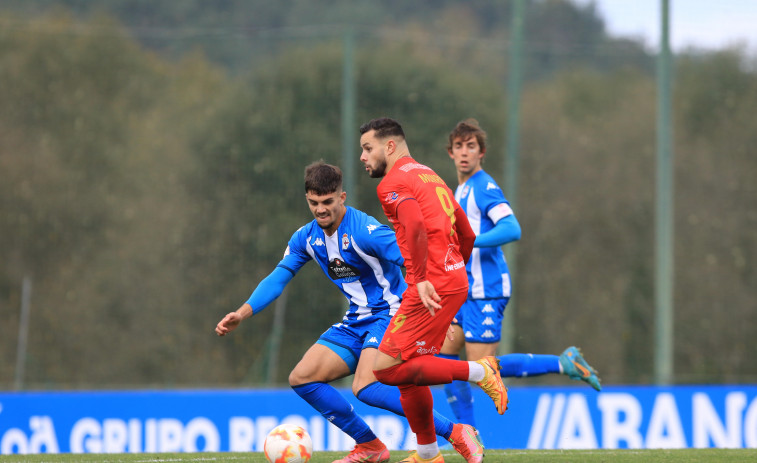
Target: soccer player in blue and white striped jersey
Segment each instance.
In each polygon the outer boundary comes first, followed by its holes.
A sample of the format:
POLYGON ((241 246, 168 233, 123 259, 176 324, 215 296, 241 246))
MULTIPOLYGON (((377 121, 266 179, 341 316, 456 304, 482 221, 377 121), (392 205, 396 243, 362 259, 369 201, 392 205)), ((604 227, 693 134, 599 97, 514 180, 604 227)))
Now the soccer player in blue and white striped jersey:
MULTIPOLYGON (((458 313, 454 327, 454 340, 447 339, 440 356, 447 358, 457 359, 461 350, 465 345, 467 360, 474 360, 496 354, 501 335, 501 329, 505 308, 511 295, 511 279, 501 245, 521 239, 521 228, 509 203, 497 183, 482 167, 486 149, 486 133, 474 118, 458 122, 448 137, 448 153, 455 165, 458 177, 458 186, 455 192, 455 198, 465 212, 476 236, 472 253, 467 265, 469 285, 468 299, 458 313)), ((566 374, 573 379, 584 380, 597 390, 601 389, 595 370, 586 363, 577 348, 571 346, 560 355, 510 354, 498 357, 501 366, 500 375, 511 377, 535 376, 550 373, 566 374)), ((444 387, 454 413, 460 421, 475 426, 469 383, 456 381, 444 387)))
MULTIPOLYGON (((346 193, 342 189, 342 174, 339 168, 320 161, 308 166, 305 171, 306 199, 314 219, 292 235, 282 259, 273 271, 259 283, 248 300, 237 310, 226 315, 217 325, 215 331, 220 337, 230 333, 244 320, 261 311, 280 295, 286 286, 307 262, 315 261, 327 277, 348 299, 349 307, 341 321, 334 324, 322 334, 314 345, 309 348, 289 376, 289 382, 294 391, 327 419, 355 440, 356 446, 348 455, 336 463, 365 462, 385 462, 390 458, 389 451, 343 396, 329 382, 354 374, 352 390, 360 401, 404 416, 398 388, 378 382, 373 372, 374 361, 390 319, 400 306, 402 296, 407 287, 400 268, 404 262, 393 231, 366 213, 345 205, 346 193)), ((436 433, 448 440, 469 463, 480 463, 484 453, 476 432, 470 425, 455 424, 436 412, 434 422, 436 433)))

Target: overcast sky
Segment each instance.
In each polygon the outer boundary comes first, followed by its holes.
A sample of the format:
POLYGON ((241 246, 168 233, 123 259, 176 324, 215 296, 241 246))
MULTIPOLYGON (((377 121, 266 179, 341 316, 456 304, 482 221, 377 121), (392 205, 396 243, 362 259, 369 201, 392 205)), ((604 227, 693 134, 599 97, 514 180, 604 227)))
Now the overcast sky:
MULTIPOLYGON (((708 49, 719 49, 738 44, 745 44, 751 53, 757 52, 757 0, 669 0, 670 8, 670 37, 672 49, 676 51, 692 46, 708 49)), ((593 1, 611 34, 624 36, 641 37, 649 48, 656 49, 659 43, 661 8, 662 0, 576 0, 581 4, 587 4, 593 1)))

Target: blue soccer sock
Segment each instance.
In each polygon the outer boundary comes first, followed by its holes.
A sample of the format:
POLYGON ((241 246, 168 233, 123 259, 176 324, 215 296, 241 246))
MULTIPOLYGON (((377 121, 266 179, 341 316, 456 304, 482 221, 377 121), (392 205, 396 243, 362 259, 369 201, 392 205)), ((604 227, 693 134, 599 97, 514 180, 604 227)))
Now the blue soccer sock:
MULTIPOLYGON (((458 421, 459 422, 476 427, 473 408, 473 397, 470 382, 456 380, 451 383, 443 385, 450 406, 458 421)), ((437 357, 455 360, 459 360, 459 355, 437 354, 437 357)))
POLYGON ((372 441, 377 437, 364 420, 357 415, 352 406, 335 388, 328 384, 320 382, 314 382, 291 387, 293 390, 323 416, 355 440, 358 444, 372 441))
POLYGON ((509 354, 497 357, 500 363, 501 369, 499 374, 503 377, 516 377, 537 376, 552 373, 561 373, 560 367, 559 356, 553 355, 517 354, 509 354))
MULTIPOLYGON (((401 416, 405 416, 400 400, 400 393, 398 388, 394 386, 389 386, 376 381, 362 388, 356 395, 359 400, 369 405, 389 411, 401 416)), ((451 435, 453 423, 448 419, 434 410, 434 424, 436 434, 446 439, 451 435)))

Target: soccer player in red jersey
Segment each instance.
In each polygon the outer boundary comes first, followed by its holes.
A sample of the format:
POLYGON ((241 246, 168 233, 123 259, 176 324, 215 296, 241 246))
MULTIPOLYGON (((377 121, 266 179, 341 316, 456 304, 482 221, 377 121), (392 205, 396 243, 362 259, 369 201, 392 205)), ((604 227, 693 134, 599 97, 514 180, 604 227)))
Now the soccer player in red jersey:
POLYGON ((438 358, 433 355, 439 353, 452 320, 467 297, 468 285, 465 265, 473 247, 475 235, 464 213, 446 184, 432 169, 415 161, 410 154, 401 125, 391 118, 378 118, 360 126, 361 160, 370 176, 382 179, 376 190, 385 214, 395 229, 398 244, 405 261, 407 288, 399 309, 392 319, 381 343, 374 365, 374 373, 381 383, 399 386, 402 406, 411 428, 417 435, 418 450, 402 462, 444 462, 435 439, 433 421, 433 399, 429 386, 460 380, 475 382, 492 398, 500 415, 507 409, 507 392, 500 378, 498 361, 493 355, 474 362, 438 358))

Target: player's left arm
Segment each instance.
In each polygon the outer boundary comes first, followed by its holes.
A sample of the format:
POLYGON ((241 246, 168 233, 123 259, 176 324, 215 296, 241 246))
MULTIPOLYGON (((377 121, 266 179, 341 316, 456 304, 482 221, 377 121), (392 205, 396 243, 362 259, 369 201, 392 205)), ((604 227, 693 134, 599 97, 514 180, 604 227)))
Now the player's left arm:
POLYGON ((511 214, 501 218, 496 222, 494 227, 488 231, 477 236, 474 245, 476 247, 491 247, 500 246, 521 239, 521 228, 514 214, 511 214))

